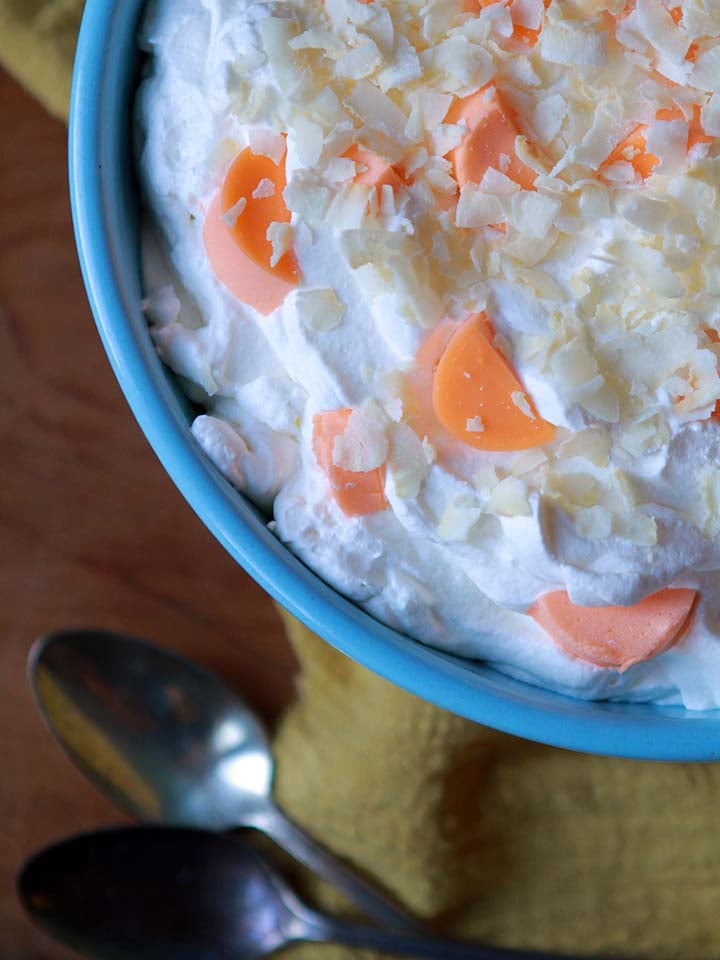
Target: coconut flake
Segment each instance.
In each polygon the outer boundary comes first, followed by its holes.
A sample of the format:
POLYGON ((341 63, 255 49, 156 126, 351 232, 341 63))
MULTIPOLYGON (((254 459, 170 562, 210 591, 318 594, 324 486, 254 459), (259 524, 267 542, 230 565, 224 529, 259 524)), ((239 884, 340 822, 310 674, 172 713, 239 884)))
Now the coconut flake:
POLYGON ((419 56, 426 77, 436 88, 445 93, 449 92, 464 95, 485 86, 495 76, 495 66, 492 56, 480 45, 470 43, 464 35, 451 36, 432 47, 421 52, 419 56))
POLYGON ((345 306, 338 298, 334 290, 329 289, 303 290, 295 292, 295 305, 302 323, 309 329, 313 331, 325 331, 333 329, 339 326, 345 313, 345 306))
POLYGON ((511 209, 512 221, 519 231, 527 236, 540 239, 546 236, 554 222, 561 208, 560 201, 542 195, 534 191, 523 190, 512 196, 511 209))
POLYGON ((377 128, 393 141, 400 145, 406 144, 405 129, 407 122, 407 117, 403 112, 392 100, 376 87, 366 80, 359 80, 344 101, 347 108, 371 128, 377 128))
POLYGON ((701 90, 720 94, 720 44, 716 44, 698 57, 689 79, 691 85, 701 90))
POLYGON ((274 182, 268 178, 262 178, 258 183, 252 193, 252 198, 257 199, 268 198, 274 196, 276 189, 274 182))
POLYGON ((273 222, 268 227, 266 233, 266 239, 271 243, 273 251, 270 261, 270 266, 275 267, 284 254, 288 252, 292 247, 293 241, 293 230, 291 225, 286 222, 273 222))
POLYGON ((473 528, 483 514, 481 506, 471 506, 461 500, 451 502, 446 508, 440 520, 437 530, 439 539, 450 542, 466 542, 473 528))
POLYGON ((370 37, 363 37, 358 45, 342 54, 335 62, 335 71, 338 76, 350 79, 359 80, 372 74, 382 65, 384 58, 376 43, 370 37))
MULTIPOLYGON (((236 226, 237 220, 247 205, 247 197, 241 196, 228 210, 223 213, 222 219, 229 228, 232 229, 236 226)), ((252 196, 256 196, 254 192, 252 196)))
POLYGON ((466 431, 473 433, 480 433, 484 431, 485 427, 481 417, 477 416, 466 419, 466 431))
POLYGON ((492 195, 484 194, 476 183, 468 182, 461 189, 455 216, 455 222, 458 227, 465 228, 478 228, 500 222, 504 219, 504 212, 498 199, 492 195))
POLYGON ((600 376, 598 386, 589 395, 584 397, 579 401, 581 406, 589 413, 598 419, 608 423, 618 423, 620 419, 620 403, 618 394, 600 376))
POLYGON ((291 38, 288 44, 289 48, 295 50, 316 49, 321 50, 328 54, 337 56, 345 50, 345 46, 340 38, 331 31, 321 28, 313 27, 298 35, 291 38))
POLYGON ((642 286, 656 294, 672 299, 682 297, 684 290, 682 280, 670 269, 662 252, 649 246, 628 243, 623 245, 623 259, 625 264, 634 271, 635 277, 642 286))
POLYGON ((324 178, 326 182, 333 184, 345 182, 353 179, 358 171, 358 165, 353 160, 343 157, 332 157, 325 166, 324 173, 324 178))
POLYGON ((650 126, 647 132, 647 152, 658 156, 660 161, 658 172, 671 175, 683 169, 687 164, 687 148, 689 127, 687 121, 677 119, 673 120, 658 120, 650 126))
POLYGON ((518 454, 514 459, 509 472, 514 476, 523 476, 531 473, 544 464, 548 462, 548 458, 544 451, 539 448, 531 448, 518 454))
POLYGON ((657 234, 662 233, 670 215, 670 207, 667 201, 638 194, 629 196, 620 208, 622 215, 627 221, 650 233, 657 234))
POLYGON ((512 517, 521 516, 530 516, 532 512, 528 499, 528 491, 526 483, 517 477, 508 476, 498 482, 493 488, 487 503, 487 508, 493 512, 502 516, 512 517))
POLYGON ((610 511, 599 505, 586 508, 577 508, 575 512, 575 527, 578 535, 586 539, 599 540, 606 540, 612 532, 612 515, 610 511))
POLYGON ((324 142, 324 132, 321 125, 310 120, 297 113, 293 118, 293 128, 294 140, 297 156, 302 166, 309 168, 315 167, 318 163, 322 154, 324 142))
POLYGON ((559 454, 564 459, 579 457, 584 458, 594 465, 600 467, 606 467, 609 461, 611 442, 610 436, 606 429, 598 426, 592 426, 572 434, 569 438, 562 443, 559 448, 559 454))
POLYGON ((421 78, 422 70, 415 47, 411 44, 405 36, 398 34, 394 51, 390 60, 377 74, 377 82, 383 92, 392 89, 403 87, 421 78))
POLYGON ((484 193, 491 194, 497 197, 509 197, 519 192, 521 188, 516 181, 512 180, 502 172, 493 167, 488 167, 479 185, 480 190, 484 193))
POLYGON ((707 538, 715 538, 720 532, 720 471, 717 467, 710 465, 698 471, 697 486, 699 496, 694 499, 694 511, 693 518, 695 523, 707 538))
POLYGON ((299 83, 302 77, 302 68, 295 53, 289 46, 290 42, 299 32, 299 25, 295 20, 270 16, 262 19, 258 26, 262 42, 263 49, 268 59, 274 77, 281 91, 287 95, 291 95, 299 83))
POLYGON ((366 400, 363 404, 355 408, 349 416, 345 432, 334 439, 333 451, 333 463, 337 466, 352 472, 366 472, 380 467, 387 459, 389 447, 387 432, 388 418, 380 406, 373 400, 366 400))
POLYGON ((556 22, 545 27, 540 36, 541 57, 548 62, 565 65, 592 66, 597 67, 606 65, 607 59, 607 44, 608 36, 605 31, 587 29, 566 23, 556 22))
POLYGON ((472 480, 475 487, 487 497, 496 485, 500 482, 497 467, 489 465, 481 468, 473 475, 472 480))
POLYGON ((680 62, 684 60, 689 44, 687 35, 683 29, 675 23, 667 6, 659 0, 637 0, 636 7, 638 22, 641 32, 662 56, 672 61, 680 62))
POLYGON ((520 390, 515 390, 509 395, 513 403, 518 409, 522 413, 531 420, 535 420, 536 418, 529 401, 525 394, 520 390))
POLYGON ((513 24, 520 25, 532 30, 539 30, 542 25, 544 15, 545 7, 543 0, 511 0, 509 8, 513 24))
POLYGON ((701 120, 703 129, 707 135, 712 136, 720 137, 720 93, 714 93, 703 106, 701 112, 701 120))
POLYGON ((405 424, 391 423, 388 429, 390 449, 388 460, 388 468, 393 479, 395 491, 401 499, 413 499, 418 496, 423 482, 429 471, 429 463, 422 443, 415 432, 405 424))
POLYGON ((640 546, 651 547, 657 545, 657 524, 653 517, 636 510, 620 524, 619 534, 625 539, 640 546))
POLYGON ((444 156, 460 144, 467 133, 467 127, 462 124, 456 124, 442 123, 431 131, 432 152, 440 156, 444 156))
POLYGON ((324 220, 331 201, 331 192, 325 187, 318 185, 312 174, 302 170, 296 170, 282 194, 288 209, 298 214, 306 223, 313 225, 324 220))
POLYGON ((286 142, 285 137, 270 130, 259 128, 252 128, 249 132, 248 137, 249 147, 254 154, 270 158, 276 165, 279 164, 286 152, 286 142))
POLYGON ((549 144, 559 133, 568 114, 568 104, 564 97, 559 94, 551 94, 538 102, 533 113, 533 125, 542 143, 549 144))

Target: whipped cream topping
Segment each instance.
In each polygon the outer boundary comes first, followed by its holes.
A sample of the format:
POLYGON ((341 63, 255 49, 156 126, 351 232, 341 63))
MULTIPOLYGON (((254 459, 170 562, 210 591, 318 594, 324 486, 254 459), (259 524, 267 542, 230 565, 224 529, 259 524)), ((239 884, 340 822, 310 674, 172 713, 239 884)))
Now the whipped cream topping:
POLYGON ((694 0, 680 3, 680 26, 661 1, 565 3, 497 3, 464 13, 461 3, 261 2, 257 0, 168 0, 152 4, 140 37, 153 60, 138 95, 141 176, 153 218, 145 234, 146 312, 159 353, 206 412, 193 422, 193 436, 228 479, 270 514, 275 534, 322 577, 379 619, 421 641, 492 664, 521 678, 578 696, 680 702, 695 710, 719 706, 720 425, 710 417, 720 396, 714 331, 720 330, 720 239, 717 222, 720 164, 712 137, 720 133, 717 83, 720 13, 694 0), (516 452, 493 452, 421 438, 408 422, 407 382, 423 342, 441 322, 483 312, 492 318, 497 347, 507 354, 538 414, 559 429, 552 443, 516 452), (285 198, 292 220, 281 236, 292 243, 301 283, 266 317, 234 296, 213 274, 203 242, 203 222, 233 160, 246 147, 267 155, 287 153, 285 198), (689 630, 675 648, 622 672, 593 665, 565 654, 527 612, 542 593, 565 589, 576 605, 632 604, 669 585, 695 588, 700 595, 689 630), (348 517, 331 496, 313 449, 313 419, 319 412, 371 405, 384 437, 388 510, 348 517), (458 191, 447 155, 460 143, 467 126, 445 122, 451 103, 491 83, 520 118, 516 149, 537 174, 533 189, 522 189, 498 168, 458 191), (357 141, 404 166, 408 181, 398 191, 363 186, 346 151, 357 141), (657 165, 644 181, 628 156, 612 153, 640 125, 657 165), (684 151, 695 110, 698 103, 706 138, 684 151), (537 43, 521 45, 514 34, 545 22, 537 43))

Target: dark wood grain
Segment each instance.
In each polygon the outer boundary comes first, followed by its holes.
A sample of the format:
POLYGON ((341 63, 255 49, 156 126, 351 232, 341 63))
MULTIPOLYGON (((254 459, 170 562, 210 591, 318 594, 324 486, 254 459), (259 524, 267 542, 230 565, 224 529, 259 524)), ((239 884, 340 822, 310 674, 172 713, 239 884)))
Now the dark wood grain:
POLYGON ((84 783, 46 733, 34 707, 25 676, 25 659, 34 637, 66 625, 99 625, 144 635, 182 651, 223 674, 271 721, 292 695, 294 662, 270 600, 219 546, 184 502, 149 448, 124 401, 101 348, 85 298, 73 243, 66 178, 66 130, 42 111, 10 78, 0 73, 0 129, 4 130, 0 165, 0 643, 0 955, 27 960, 58 960, 72 956, 32 929, 16 904, 11 881, 23 858, 42 845, 71 832, 119 820, 118 814, 84 783))

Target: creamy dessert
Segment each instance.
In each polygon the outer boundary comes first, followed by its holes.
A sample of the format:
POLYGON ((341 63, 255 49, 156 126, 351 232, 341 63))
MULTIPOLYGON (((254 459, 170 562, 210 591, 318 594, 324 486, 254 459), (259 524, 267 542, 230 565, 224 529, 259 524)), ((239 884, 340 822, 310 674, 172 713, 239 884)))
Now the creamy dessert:
POLYGON ((153 222, 145 237, 146 311, 157 350, 204 412, 193 423, 194 438, 224 475, 267 513, 272 531, 324 579, 379 619, 418 640, 493 665, 520 678, 580 697, 652 700, 702 709, 720 706, 720 203, 720 4, 715 0, 371 0, 162 0, 151 4, 140 35, 151 60, 138 96, 141 178, 153 222))

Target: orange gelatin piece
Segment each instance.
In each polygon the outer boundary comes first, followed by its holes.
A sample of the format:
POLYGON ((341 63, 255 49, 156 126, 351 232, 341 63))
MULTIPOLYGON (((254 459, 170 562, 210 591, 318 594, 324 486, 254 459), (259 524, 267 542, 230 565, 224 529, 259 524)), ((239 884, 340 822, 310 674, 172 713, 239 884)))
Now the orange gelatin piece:
POLYGON ((649 177, 659 162, 659 157, 646 151, 647 142, 645 132, 647 128, 643 123, 637 127, 617 145, 600 167, 600 173, 604 169, 617 163, 630 163, 638 174, 645 180, 649 177))
POLYGON ((566 653, 597 666, 625 670, 633 665, 663 653, 678 641, 689 624, 697 594, 695 590, 684 588, 666 588, 631 606, 588 607, 572 604, 566 591, 551 592, 540 596, 528 612, 536 621, 566 653))
MULTIPOLYGON (((646 125, 641 124, 621 142, 617 146, 600 167, 600 173, 607 166, 620 162, 630 162, 639 175, 644 179, 650 176, 659 162, 659 158, 654 154, 647 152, 646 125)), ((688 125, 688 133, 687 150, 689 151, 699 143, 711 143, 714 139, 705 133, 701 121, 701 109, 699 105, 695 105, 693 109, 693 115, 688 125)), ((663 121, 679 119, 685 119, 685 114, 677 107, 659 110, 655 118, 663 121)))
POLYGON ((519 132, 510 112, 497 92, 487 97, 487 87, 467 97, 454 102, 445 118, 446 123, 466 122, 468 130, 461 143, 448 154, 453 164, 457 181, 461 187, 468 182, 480 183, 489 167, 499 169, 525 189, 533 189, 537 175, 532 169, 519 159, 515 151, 515 140, 519 132), (507 164, 503 163, 502 157, 507 158, 507 164))
POLYGON ((701 106, 696 104, 693 109, 693 116, 689 124, 688 150, 691 150, 697 143, 712 143, 715 138, 705 133, 701 120, 701 106))
POLYGON ((433 385, 438 364, 449 341, 458 328, 455 322, 448 320, 438 325, 423 342, 416 355, 415 363, 409 375, 410 425, 420 438, 426 437, 434 443, 448 441, 453 445, 457 442, 444 430, 437 417, 433 403, 433 385))
MULTIPOLYGON (((539 38, 542 28, 530 28, 521 24, 514 23, 513 39, 518 41, 527 46, 534 46, 539 38)), ((462 8, 462 12, 470 13, 477 16, 482 9, 502 1, 500 0, 463 0, 462 8)), ((545 9, 547 9, 552 0, 544 0, 545 9)), ((507 6, 510 0, 505 0, 507 6)))
POLYGON ((250 305, 266 316, 278 307, 295 286, 269 272, 252 261, 240 248, 234 239, 230 229, 223 219, 220 191, 218 190, 207 212, 203 229, 204 246, 215 277, 239 300, 250 305))
POLYGON ((403 179, 394 166, 373 152, 368 150, 353 146, 342 155, 352 160, 365 168, 357 173, 355 177, 355 182, 377 187, 379 191, 384 185, 391 185, 395 191, 403 185, 403 179))
POLYGON ((254 153, 247 147, 236 158, 229 170, 222 188, 222 210, 225 215, 243 198, 246 202, 231 228, 232 235, 239 247, 253 262, 272 275, 289 283, 297 284, 299 276, 298 264, 292 251, 288 251, 271 267, 272 245, 267 238, 267 230, 272 222, 290 222, 290 213, 283 199, 283 191, 286 185, 285 156, 277 165, 271 158, 254 153))
POLYGON ((454 437, 475 448, 490 451, 507 451, 527 449, 547 443, 555 439, 556 427, 540 417, 507 359, 492 343, 492 328, 484 315, 471 315, 451 336, 437 364, 433 382, 433 407, 438 420, 454 437))
POLYGON ((334 440, 345 432, 351 412, 349 408, 322 412, 313 417, 313 449, 318 463, 328 478, 333 496, 343 512, 349 516, 360 516, 384 510, 389 506, 384 493, 385 466, 365 472, 350 471, 337 466, 333 461, 334 440))

